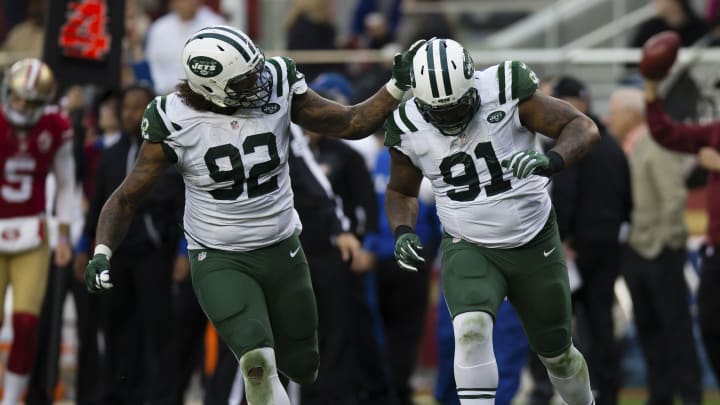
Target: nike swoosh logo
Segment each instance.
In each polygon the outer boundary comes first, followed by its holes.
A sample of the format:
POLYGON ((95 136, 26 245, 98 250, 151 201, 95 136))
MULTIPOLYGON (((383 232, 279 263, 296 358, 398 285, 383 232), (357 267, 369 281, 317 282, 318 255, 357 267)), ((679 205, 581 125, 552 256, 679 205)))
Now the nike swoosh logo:
POLYGON ((544 257, 548 257, 556 248, 552 248, 551 250, 547 251, 543 251, 544 257))
POLYGON ((299 245, 294 251, 290 251, 290 257, 293 258, 296 256, 300 249, 299 245))

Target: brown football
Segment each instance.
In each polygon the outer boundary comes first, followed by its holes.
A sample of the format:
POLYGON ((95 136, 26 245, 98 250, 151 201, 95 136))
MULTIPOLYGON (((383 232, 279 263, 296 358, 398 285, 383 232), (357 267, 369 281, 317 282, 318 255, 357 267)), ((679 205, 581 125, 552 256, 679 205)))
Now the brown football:
POLYGON ((680 46, 680 38, 674 31, 664 31, 656 34, 647 40, 643 46, 641 59, 639 67, 640 73, 646 78, 652 80, 659 80, 665 77, 669 71, 675 60, 680 46))

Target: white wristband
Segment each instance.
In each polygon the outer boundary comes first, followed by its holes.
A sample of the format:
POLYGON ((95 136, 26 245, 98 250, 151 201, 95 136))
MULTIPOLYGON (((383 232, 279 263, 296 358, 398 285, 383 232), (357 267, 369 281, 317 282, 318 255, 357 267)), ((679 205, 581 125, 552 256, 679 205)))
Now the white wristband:
POLYGON ((403 97, 405 92, 399 88, 396 84, 396 80, 392 77, 386 84, 386 89, 390 94, 392 96, 396 99, 401 101, 403 97))
POLYGON ((97 244, 94 250, 94 255, 101 254, 106 256, 108 261, 109 260, 111 259, 112 253, 111 249, 107 246, 103 244, 97 244))

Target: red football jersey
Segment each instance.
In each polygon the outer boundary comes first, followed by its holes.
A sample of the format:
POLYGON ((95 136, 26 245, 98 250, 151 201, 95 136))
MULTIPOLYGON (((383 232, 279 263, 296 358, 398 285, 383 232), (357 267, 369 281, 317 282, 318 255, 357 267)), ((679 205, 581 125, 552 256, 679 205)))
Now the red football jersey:
POLYGON ((24 130, 19 130, 11 126, 2 114, 0 114, 0 218, 5 218, 36 215, 45 211, 45 189, 46 177, 51 169, 54 157, 59 148, 66 142, 71 142, 72 134, 70 122, 63 116, 56 112, 47 111, 32 128, 24 130))

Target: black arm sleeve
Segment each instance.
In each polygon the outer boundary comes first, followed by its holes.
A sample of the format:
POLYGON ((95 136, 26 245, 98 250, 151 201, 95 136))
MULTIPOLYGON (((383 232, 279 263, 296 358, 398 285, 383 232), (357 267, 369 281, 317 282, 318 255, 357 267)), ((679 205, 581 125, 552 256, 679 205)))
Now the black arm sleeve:
POLYGON ((574 229, 578 203, 577 198, 580 179, 580 164, 568 167, 563 171, 556 173, 553 177, 552 200, 556 210, 558 226, 561 240, 565 240, 569 237, 573 237, 572 232, 574 229))
POLYGON ((107 198, 106 196, 107 192, 106 177, 107 165, 106 160, 102 154, 99 161, 95 178, 94 192, 91 198, 88 210, 85 217, 83 233, 88 239, 90 247, 94 245, 95 235, 100 213, 107 198))
POLYGON ((351 197, 352 206, 362 208, 365 214, 364 233, 374 233, 378 231, 379 225, 379 211, 377 198, 372 179, 364 160, 360 154, 355 152, 347 155, 349 171, 348 176, 348 183, 352 184, 351 191, 351 197))
MULTIPOLYGON (((297 150, 297 145, 294 141, 291 145, 291 152, 288 160, 294 198, 295 207, 300 217, 304 229, 300 236, 304 248, 308 251, 322 251, 332 248, 331 239, 343 230, 341 220, 338 216, 338 209, 333 195, 323 185, 319 176, 323 176, 315 161, 307 161, 313 159, 311 154, 303 150, 297 150)), ((327 188, 330 183, 324 178, 327 188)))

